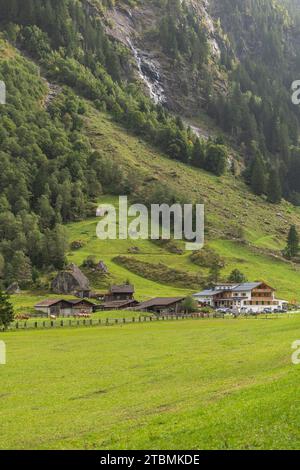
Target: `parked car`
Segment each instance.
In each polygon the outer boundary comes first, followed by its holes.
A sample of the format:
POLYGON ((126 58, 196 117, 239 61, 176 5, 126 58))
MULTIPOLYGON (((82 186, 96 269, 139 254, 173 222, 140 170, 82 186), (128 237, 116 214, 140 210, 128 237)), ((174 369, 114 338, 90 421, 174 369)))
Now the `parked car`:
POLYGON ((217 314, 218 313, 222 313, 226 314, 226 313, 230 312, 230 309, 228 308, 220 308, 216 309, 217 314))
POLYGON ((283 308, 277 308, 279 309, 275 309, 274 312, 275 313, 286 313, 289 311, 283 308))
POLYGON ((273 310, 270 308, 266 308, 262 311, 265 313, 270 313, 268 314, 273 313, 273 310))

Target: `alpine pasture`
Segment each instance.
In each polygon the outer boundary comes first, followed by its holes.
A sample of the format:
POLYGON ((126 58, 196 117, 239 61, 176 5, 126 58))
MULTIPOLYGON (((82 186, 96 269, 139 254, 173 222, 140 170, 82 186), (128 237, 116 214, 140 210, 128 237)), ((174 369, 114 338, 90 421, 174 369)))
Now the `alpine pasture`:
POLYGON ((291 344, 300 337, 300 318, 296 315, 290 318, 273 319, 207 320, 185 320, 181 322, 172 321, 89 328, 44 330, 2 333, 0 337, 7 344, 7 364, 0 367, 1 398, 0 413, 0 448, 5 449, 223 449, 297 449, 300 442, 299 420, 300 416, 300 404, 298 391, 300 368, 291 363, 291 344))

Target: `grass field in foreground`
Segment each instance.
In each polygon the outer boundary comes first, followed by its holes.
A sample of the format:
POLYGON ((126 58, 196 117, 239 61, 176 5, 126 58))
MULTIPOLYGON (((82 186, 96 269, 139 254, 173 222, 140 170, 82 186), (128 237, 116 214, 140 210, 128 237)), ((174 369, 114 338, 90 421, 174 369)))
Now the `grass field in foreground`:
POLYGON ((8 364, 0 367, 1 400, 0 405, 0 447, 4 449, 80 449, 134 448, 155 449, 261 449, 284 448, 295 449, 300 447, 300 399, 298 394, 300 367, 291 365, 291 343, 300 337, 300 318, 273 320, 188 320, 179 324, 171 322, 88 329, 19 332, 0 335, 7 343, 8 364))

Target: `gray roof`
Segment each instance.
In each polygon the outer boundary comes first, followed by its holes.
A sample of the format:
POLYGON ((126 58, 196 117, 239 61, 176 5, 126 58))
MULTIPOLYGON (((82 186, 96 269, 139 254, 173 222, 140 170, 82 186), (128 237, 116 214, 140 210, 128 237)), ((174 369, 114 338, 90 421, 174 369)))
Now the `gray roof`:
POLYGON ((217 293, 217 291, 212 289, 206 289, 208 290, 204 290, 201 292, 197 293, 193 295, 194 297, 201 296, 209 296, 213 295, 217 293))
POLYGON ((194 297, 198 297, 202 296, 203 297, 208 296, 212 296, 219 293, 228 291, 237 292, 250 291, 256 288, 262 284, 262 282, 247 282, 240 284, 236 285, 232 285, 232 287, 227 289, 218 288, 218 286, 212 289, 208 289, 204 290, 201 292, 194 294, 194 297))
POLYGON ((124 307, 129 307, 137 304, 138 302, 135 300, 128 299, 130 300, 113 301, 105 302, 104 303, 100 305, 100 307, 105 308, 110 308, 114 309, 114 308, 118 309, 124 307))
POLYGON ((140 303, 137 307, 137 309, 142 309, 154 307, 167 307, 172 306, 172 305, 183 301, 185 297, 179 297, 181 298, 175 297, 177 298, 156 298, 140 303))
POLYGON ((45 299, 47 300, 40 301, 37 305, 36 303, 35 308, 42 307, 50 307, 62 302, 64 302, 64 299, 45 299))
POLYGON ((94 305, 93 303, 87 300, 83 299, 67 299, 69 300, 63 299, 48 299, 44 300, 35 305, 35 308, 44 307, 50 307, 61 303, 63 304, 67 304, 70 306, 74 306, 78 304, 83 303, 88 304, 92 306, 94 305))
POLYGON ((83 299, 75 299, 74 300, 70 300, 66 301, 73 305, 84 304, 94 306, 94 303, 90 302, 89 300, 83 299))
POLYGON ((262 284, 262 282, 252 282, 254 283, 248 282, 250 283, 244 283, 240 284, 234 288, 233 287, 232 291, 237 292, 246 291, 250 291, 256 288, 262 284))
POLYGON ((123 285, 115 285, 111 286, 110 291, 110 293, 123 294, 133 294, 134 292, 134 286, 132 285, 127 284, 123 285))

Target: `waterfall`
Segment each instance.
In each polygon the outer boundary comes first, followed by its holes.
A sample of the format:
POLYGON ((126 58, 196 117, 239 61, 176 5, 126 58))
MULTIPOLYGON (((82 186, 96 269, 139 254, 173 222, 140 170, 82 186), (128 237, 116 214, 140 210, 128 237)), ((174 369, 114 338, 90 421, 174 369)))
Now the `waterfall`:
POLYGON ((166 104, 166 99, 164 89, 161 82, 161 77, 159 71, 157 67, 151 59, 144 54, 138 51, 134 46, 129 38, 126 39, 133 53, 137 66, 139 75, 142 80, 146 85, 149 91, 150 96, 156 104, 166 104))

